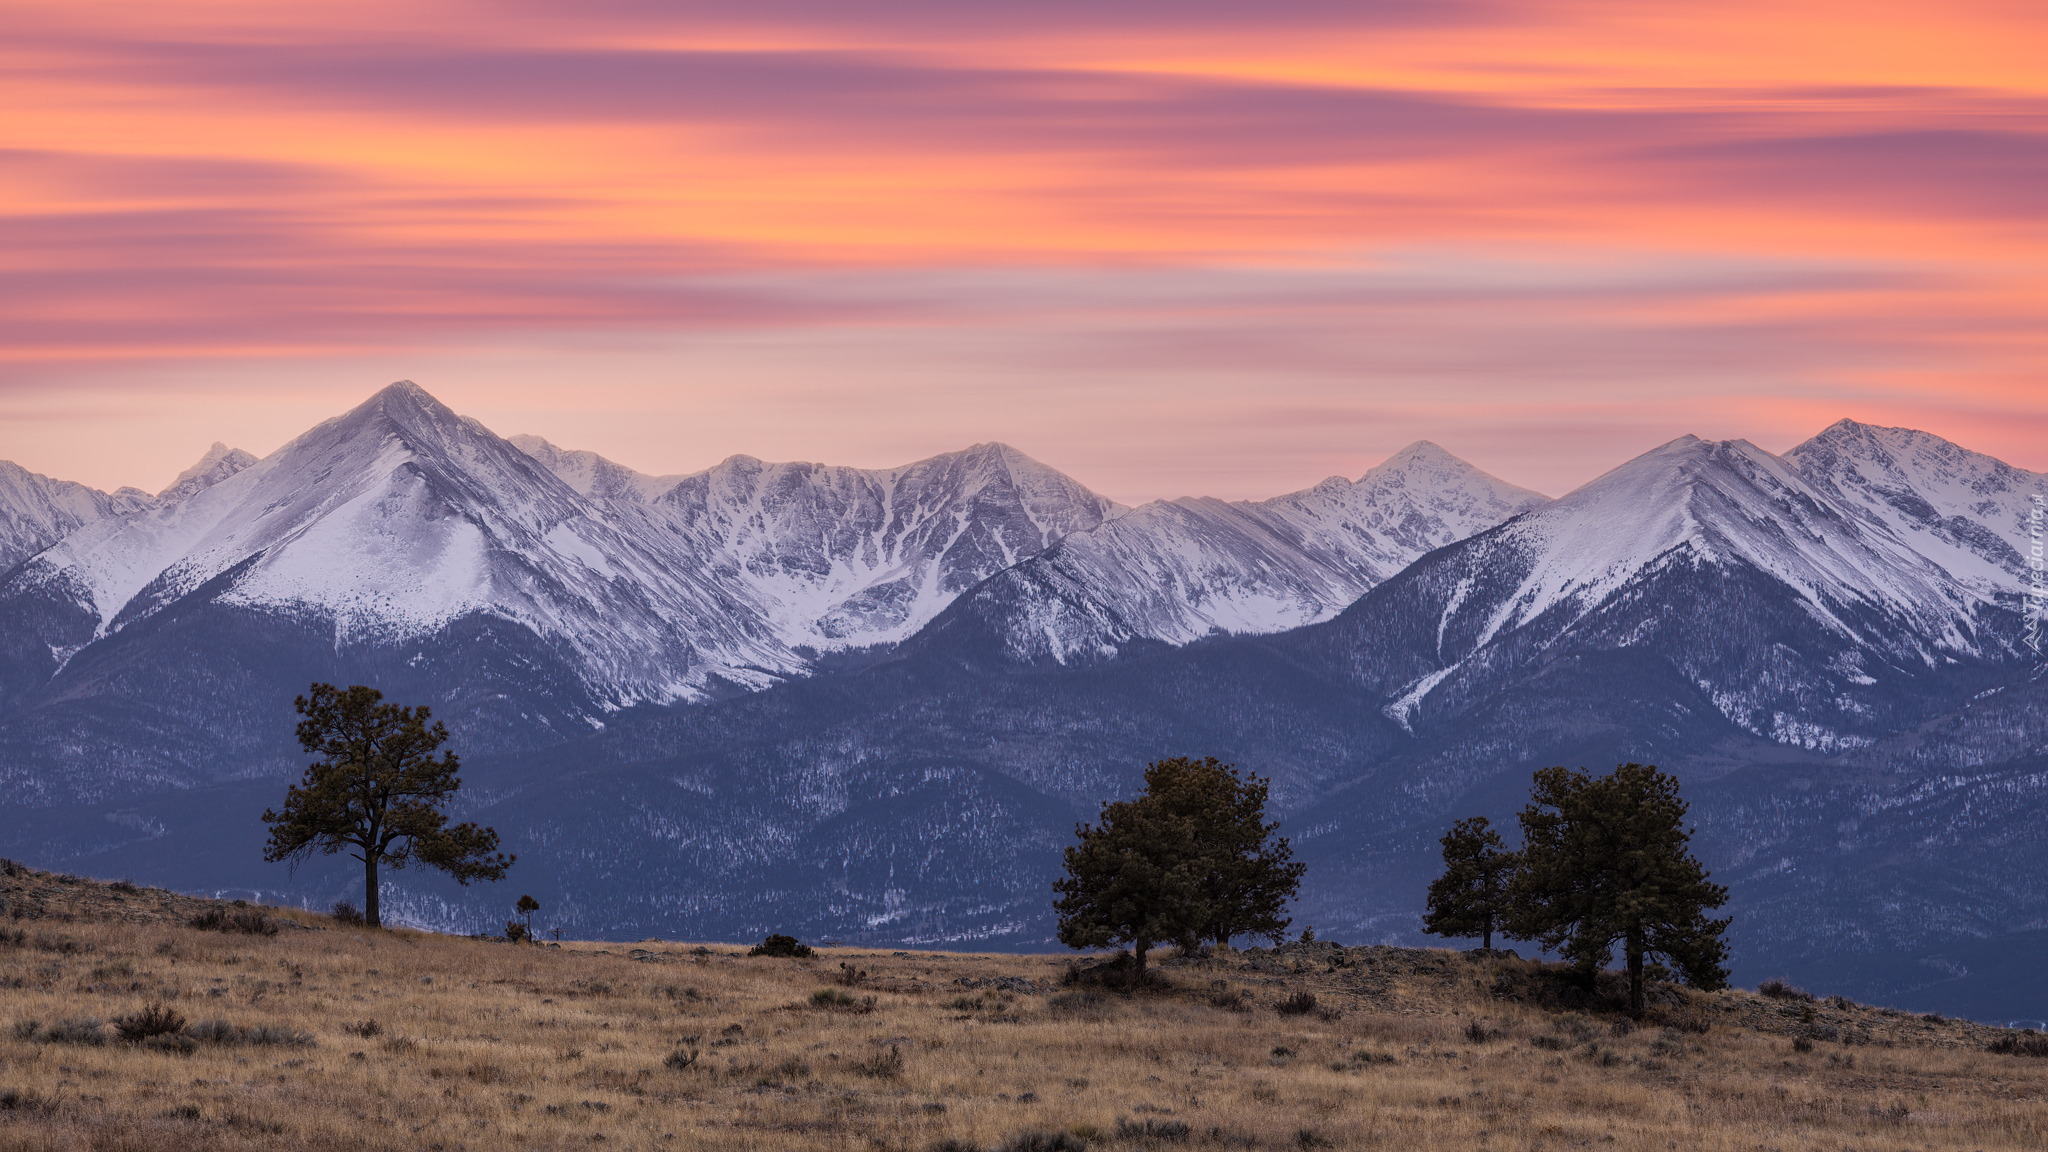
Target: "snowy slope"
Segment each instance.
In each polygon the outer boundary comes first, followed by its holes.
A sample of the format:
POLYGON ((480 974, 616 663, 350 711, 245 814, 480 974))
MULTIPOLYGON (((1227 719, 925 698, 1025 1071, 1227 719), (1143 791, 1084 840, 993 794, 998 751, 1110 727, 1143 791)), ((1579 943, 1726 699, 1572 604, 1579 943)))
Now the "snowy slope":
POLYGON ((757 686, 801 667, 748 609, 698 582, 689 557, 660 549, 663 535, 592 504, 526 455, 407 382, 388 387, 354 411, 316 427, 270 456, 170 504, 125 521, 104 521, 74 534, 18 572, 0 596, 66 595, 89 614, 98 640, 173 606, 204 587, 206 601, 319 622, 337 644, 395 644, 434 634, 466 616, 484 615, 524 626, 571 655, 593 696, 613 704, 697 697, 718 677, 757 686))
POLYGON ((0 575, 81 527, 111 517, 123 517, 153 505, 157 501, 137 489, 123 488, 111 495, 78 483, 53 479, 0 460, 0 575))
POLYGON ((2026 568, 2029 515, 2039 499, 2048 499, 2048 474, 2031 472, 1960 447, 1940 437, 1910 429, 1877 427, 1843 419, 1785 455, 1804 476, 1868 523, 1880 527, 1935 563, 1978 600, 2018 598, 2026 568))
POLYGON ((257 462, 257 458, 244 450, 229 448, 225 443, 215 441, 199 461, 179 474, 157 497, 160 502, 173 503, 189 497, 243 470, 257 462))
POLYGON ((1855 744, 1881 728, 1900 681, 1961 660, 2000 662, 2011 655, 2015 639, 2010 614, 1966 585, 1892 529, 1813 483, 1791 463, 1743 441, 1709 442, 1687 436, 1633 459, 1555 502, 1422 561, 1347 614, 1354 672, 1395 699, 1387 714, 1407 725, 1426 715, 1450 716, 1531 669, 1569 655, 1638 649, 1678 669, 1730 720, 1760 735, 1822 749, 1855 744))
POLYGON ((1269 634, 1328 619, 1428 551, 1448 544, 1546 503, 1547 498, 1492 477, 1426 441, 1407 447, 1354 482, 1336 476, 1308 490, 1257 503, 1191 498, 1151 503, 1092 530, 1069 537, 1044 555, 1000 574, 953 612, 991 634, 1011 659, 1062 664, 1108 658, 1135 640, 1183 644, 1210 634, 1269 634))
POLYGON ((587 452, 564 451, 534 436, 512 441, 579 490, 621 505, 643 506, 696 558, 705 579, 760 611, 783 644, 820 651, 896 643, 921 627, 968 587, 1076 532, 1093 528, 1124 509, 1005 444, 983 444, 892 469, 862 469, 806 463, 771 463, 736 455, 705 471, 684 477, 647 477, 587 452))

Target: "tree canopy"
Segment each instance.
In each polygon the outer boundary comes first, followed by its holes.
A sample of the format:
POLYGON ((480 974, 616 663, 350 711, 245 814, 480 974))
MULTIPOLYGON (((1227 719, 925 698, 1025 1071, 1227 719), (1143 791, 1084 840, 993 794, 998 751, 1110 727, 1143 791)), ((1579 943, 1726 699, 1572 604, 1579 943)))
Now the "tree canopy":
POLYGON ((1709 990, 1727 986, 1725 931, 1730 919, 1709 919, 1705 913, 1726 903, 1727 888, 1709 882, 1706 870, 1689 850, 1690 831, 1682 825, 1688 806, 1678 796, 1678 780, 1653 767, 1630 763, 1601 778, 1555 766, 1535 773, 1531 802, 1519 815, 1524 844, 1510 894, 1509 934, 1558 951, 1590 975, 1609 960, 1617 944, 1623 950, 1628 977, 1631 1014, 1640 1016, 1644 1007, 1645 962, 1654 955, 1669 960, 1689 985, 1709 990))
POLYGON ((515 858, 497 853, 498 833, 467 822, 450 826, 443 807, 461 787, 455 753, 434 754, 449 737, 443 724, 430 721, 429 708, 384 703, 379 690, 359 685, 344 690, 318 682, 293 703, 301 717, 296 736, 306 752, 321 758, 309 765, 300 784, 290 788, 282 811, 265 810, 262 819, 271 826, 264 859, 297 862, 316 851, 329 855, 346 852, 365 867, 365 922, 380 927, 379 868, 387 865, 396 871, 414 862, 443 871, 465 886, 475 880, 501 880, 515 858))
POLYGON ((1225 941, 1238 934, 1280 936, 1290 922, 1283 914, 1306 866, 1291 861, 1291 846, 1263 819, 1268 783, 1215 760, 1179 757, 1155 762, 1145 769, 1146 791, 1132 800, 1104 803, 1097 826, 1077 825, 1077 843, 1064 851, 1065 876, 1054 884, 1061 942, 1077 948, 1130 945, 1142 979, 1149 947, 1159 942, 1225 941))

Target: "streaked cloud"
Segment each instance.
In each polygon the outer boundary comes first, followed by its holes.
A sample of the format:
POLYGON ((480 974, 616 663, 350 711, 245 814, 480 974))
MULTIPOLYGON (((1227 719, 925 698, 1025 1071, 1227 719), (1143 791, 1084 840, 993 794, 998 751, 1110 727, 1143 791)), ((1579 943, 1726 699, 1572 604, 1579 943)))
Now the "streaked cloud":
POLYGON ((101 484, 157 485, 208 442, 207 416, 245 428, 257 450, 400 374, 511 430, 537 431, 662 471, 699 467, 730 451, 868 462, 1004 438, 1128 500, 1193 491, 1262 495, 1363 467, 1415 437, 1435 438, 1513 480, 1559 490, 1656 441, 1688 431, 1792 440, 1840 415, 1921 425, 2034 468, 2048 467, 2048 335, 2048 75, 2028 63, 2048 16, 2006 3, 1730 5, 1696 12, 1595 1, 962 5, 897 0, 879 4, 774 3, 712 13, 666 4, 183 4, 15 5, 0 100, 31 112, 0 127, 0 458, 101 484), (1089 412, 1088 425, 1045 417, 1049 396, 1089 412), (545 372, 577 378, 574 394, 549 402, 545 372), (597 413, 633 413, 633 429, 607 428, 597 413))

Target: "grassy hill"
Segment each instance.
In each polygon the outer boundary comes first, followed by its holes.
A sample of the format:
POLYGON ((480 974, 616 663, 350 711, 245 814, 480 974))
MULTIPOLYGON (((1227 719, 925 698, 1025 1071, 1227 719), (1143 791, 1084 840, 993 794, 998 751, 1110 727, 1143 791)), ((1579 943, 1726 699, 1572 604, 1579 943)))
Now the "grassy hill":
POLYGON ((2048 1145, 2048 1049, 2043 1037, 1800 995, 1659 989, 1649 1020, 1631 1025, 1604 994, 1584 995, 1535 962, 1434 950, 1298 944, 1167 962, 1156 986, 1120 992, 1107 966, 1076 972, 1073 957, 820 950, 807 960, 746 956, 743 948, 668 943, 527 945, 355 927, 297 910, 231 904, 5 866, 0 889, 0 1150, 472 1149, 979 1150, 1283 1148, 1503 1149, 2039 1149, 2048 1145))

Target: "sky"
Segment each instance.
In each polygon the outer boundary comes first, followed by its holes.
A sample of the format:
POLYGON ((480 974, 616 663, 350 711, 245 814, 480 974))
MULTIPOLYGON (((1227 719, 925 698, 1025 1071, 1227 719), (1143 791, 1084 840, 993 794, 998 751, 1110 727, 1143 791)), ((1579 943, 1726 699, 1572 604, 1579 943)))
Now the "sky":
POLYGON ((1429 439, 1504 478, 1554 495, 1687 432, 1785 450, 1841 417, 1924 429, 2030 469, 2048 470, 2048 15, 2039 0, 1611 0, 865 0, 750 0, 749 4, 509 0, 104 0, 0 3, 0 459, 100 487, 161 488, 217 439, 261 454, 403 377, 504 434, 529 432, 657 474, 696 471, 732 454, 880 467, 999 439, 1126 503, 1185 494, 1266 497, 1363 470, 1415 439, 1429 439))

